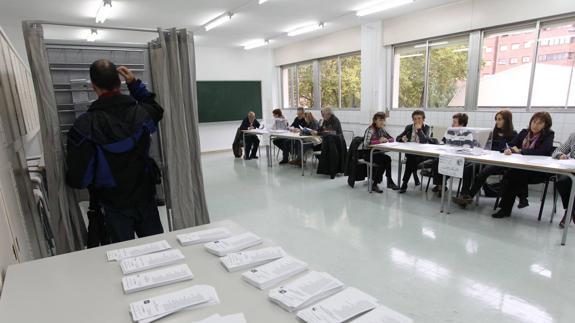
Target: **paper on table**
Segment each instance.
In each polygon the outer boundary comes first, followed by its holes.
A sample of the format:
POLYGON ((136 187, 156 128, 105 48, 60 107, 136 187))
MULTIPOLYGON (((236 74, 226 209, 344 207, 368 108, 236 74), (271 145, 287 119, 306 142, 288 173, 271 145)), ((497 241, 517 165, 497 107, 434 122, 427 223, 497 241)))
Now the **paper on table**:
POLYGON ((343 291, 326 299, 311 307, 297 313, 298 317, 306 322, 319 323, 340 323, 351 319, 376 307, 377 307, 377 300, 373 297, 353 287, 349 287, 343 291))
POLYGON ((108 261, 116 261, 121 260, 127 258, 135 257, 161 251, 172 248, 166 240, 163 240, 155 242, 141 245, 137 246, 107 251, 107 257, 108 261))
POLYGON ((362 316, 357 319, 352 321, 351 323, 412 323, 413 321, 412 319, 405 316, 384 306, 380 305, 380 306, 362 316))
POLYGON ((218 304, 220 301, 216 291, 212 286, 206 285, 198 285, 174 292, 143 300, 130 304, 130 310, 133 321, 140 323, 149 323, 184 309, 196 309, 207 306, 218 304))
POLYGON ((343 283, 327 273, 313 271, 292 282, 283 286, 270 290, 268 295, 271 300, 290 312, 304 308, 324 298, 341 291, 344 287, 343 283))
POLYGON ((226 228, 217 228, 205 230, 183 234, 177 235, 177 238, 182 245, 185 246, 213 241, 220 239, 226 238, 231 236, 231 232, 226 228))
POLYGON ((124 290, 127 294, 151 288, 163 286, 170 284, 192 279, 193 275, 187 264, 182 264, 153 271, 127 276, 122 278, 122 285, 124 290))
POLYGON ((258 236, 250 232, 234 236, 229 238, 207 243, 204 245, 207 251, 218 256, 224 256, 230 253, 236 252, 253 246, 262 243, 262 239, 258 236))
POLYGON ((252 267, 258 266, 265 263, 273 260, 278 259, 286 255, 285 251, 280 247, 269 247, 260 249, 228 254, 227 256, 220 258, 221 263, 228 271, 232 272, 245 269, 252 267))
POLYGON ((242 278, 259 289, 265 289, 281 282, 303 271, 307 270, 308 265, 302 261, 289 256, 287 256, 264 265, 255 268, 242 274, 242 278))
POLYGON ((171 264, 181 260, 186 259, 182 252, 178 249, 172 249, 165 251, 156 253, 132 258, 128 258, 121 261, 120 264, 122 271, 125 275, 146 270, 155 268, 171 264))

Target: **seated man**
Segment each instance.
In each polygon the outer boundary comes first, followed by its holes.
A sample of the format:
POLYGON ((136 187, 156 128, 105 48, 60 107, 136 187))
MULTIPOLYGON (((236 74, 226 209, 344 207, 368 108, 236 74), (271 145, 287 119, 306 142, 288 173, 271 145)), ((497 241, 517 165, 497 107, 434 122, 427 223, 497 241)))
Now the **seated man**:
MULTIPOLYGON (((565 210, 565 214, 560 222, 559 227, 564 228, 566 220, 567 214, 568 203, 572 193, 571 191, 572 181, 570 177, 563 175, 559 175, 557 182, 557 189, 561 197, 562 203, 565 210)), ((567 141, 555 150, 552 155, 553 158, 562 160, 573 159, 575 158, 575 133, 572 133, 567 141)))
MULTIPOLYGON (((421 110, 415 110, 412 114, 412 124, 406 126, 404 131, 396 138, 396 141, 401 142, 412 142, 424 144, 430 142, 432 134, 431 133, 431 127, 425 123, 425 113, 421 110)), ((406 164, 401 187, 398 193, 404 193, 407 191, 408 183, 412 175, 413 175, 416 186, 421 184, 417 175, 417 165, 428 158, 415 155, 406 154, 406 164)))
POLYGON ((330 175, 331 180, 339 173, 343 173, 346 157, 347 149, 345 141, 343 137, 343 130, 340 121, 333 113, 332 109, 328 107, 321 109, 322 118, 318 131, 311 131, 312 135, 320 135, 323 139, 321 146, 321 153, 319 160, 317 173, 320 174, 330 175))
MULTIPOLYGON (((260 141, 258 137, 254 135, 245 136, 244 148, 245 152, 246 160, 257 159, 257 153, 260 141)), ((257 129, 261 126, 258 121, 254 112, 250 111, 247 116, 242 122, 241 127, 240 125, 240 130, 250 130, 257 129)))

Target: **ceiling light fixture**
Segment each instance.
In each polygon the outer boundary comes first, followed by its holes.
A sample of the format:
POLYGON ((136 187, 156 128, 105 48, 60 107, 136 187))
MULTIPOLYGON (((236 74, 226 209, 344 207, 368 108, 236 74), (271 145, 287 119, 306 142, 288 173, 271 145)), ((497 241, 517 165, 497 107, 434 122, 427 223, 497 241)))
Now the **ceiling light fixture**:
POLYGON ((103 0, 102 4, 99 8, 96 15, 96 23, 104 23, 106 20, 110 15, 112 8, 112 1, 110 0, 103 0))
POLYGON ((259 0, 259 3, 260 5, 268 1, 269 0, 259 0))
POLYGON ((206 31, 208 31, 221 25, 229 21, 230 21, 233 16, 234 15, 230 12, 226 12, 222 14, 211 20, 204 25, 205 32, 206 31))
POLYGON ((387 10, 414 2, 414 0, 387 0, 366 8, 360 9, 356 11, 356 15, 361 17, 379 12, 387 10))
POLYGON ((92 28, 85 41, 92 42, 96 41, 98 37, 98 33, 97 29, 93 28, 92 28))
POLYGON ((315 24, 302 27, 295 29, 287 33, 287 35, 291 37, 310 32, 318 30, 324 28, 325 24, 323 23, 318 23, 320 24, 315 24))
POLYGON ((264 46, 268 44, 269 44, 269 40, 265 39, 258 39, 245 43, 243 46, 244 50, 248 50, 264 46))

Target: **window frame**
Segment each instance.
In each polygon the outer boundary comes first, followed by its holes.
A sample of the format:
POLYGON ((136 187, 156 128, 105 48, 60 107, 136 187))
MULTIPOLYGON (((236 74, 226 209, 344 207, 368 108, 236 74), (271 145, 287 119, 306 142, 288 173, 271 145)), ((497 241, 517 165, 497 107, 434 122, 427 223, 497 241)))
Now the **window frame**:
MULTIPOLYGON (((312 64, 313 77, 312 75, 313 85, 314 105, 308 109, 317 111, 321 110, 321 74, 320 65, 321 61, 337 59, 338 77, 338 107, 331 107, 335 110, 350 111, 361 111, 361 100, 359 107, 342 107, 342 74, 341 59, 345 57, 354 56, 359 56, 361 65, 361 51, 354 51, 341 54, 322 57, 288 64, 280 66, 280 74, 281 76, 285 68, 294 67, 296 71, 296 81, 297 87, 296 96, 299 101, 299 82, 298 65, 312 64)), ((299 107, 288 107, 284 106, 283 76, 280 80, 280 88, 282 89, 281 94, 280 93, 282 109, 289 110, 294 110, 299 107)))

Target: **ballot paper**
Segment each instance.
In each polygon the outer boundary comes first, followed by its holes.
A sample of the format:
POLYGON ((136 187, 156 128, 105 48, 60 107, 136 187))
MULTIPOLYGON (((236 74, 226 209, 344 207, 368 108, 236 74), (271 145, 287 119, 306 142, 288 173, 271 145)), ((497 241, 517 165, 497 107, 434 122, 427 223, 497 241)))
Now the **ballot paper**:
POLYGON ((287 256, 264 265, 255 268, 242 274, 242 278, 252 285, 260 289, 265 289, 274 286, 291 277, 308 269, 308 265, 306 263, 292 257, 287 256))
POLYGON ((369 295, 353 287, 348 287, 345 290, 326 299, 313 306, 298 312, 297 317, 308 323, 339 323, 347 321, 378 306, 376 299, 369 295))
POLYGON ((124 275, 147 270, 155 268, 172 264, 184 259, 185 258, 182 252, 178 249, 171 249, 166 251, 125 259, 120 262, 121 269, 124 275))
POLYGON ((271 290, 268 295, 270 299, 281 307, 290 312, 300 310, 340 291, 344 289, 344 284, 332 276, 324 272, 311 271, 302 277, 290 283, 271 290))
POLYGON ((207 251, 213 254, 221 257, 226 255, 230 253, 237 252, 242 250, 256 245, 262 243, 262 239, 258 236, 252 233, 246 233, 238 235, 232 237, 207 243, 204 245, 207 251))
POLYGON ((147 299, 135 302, 130 304, 130 312, 134 322, 143 323, 149 323, 182 310, 187 309, 195 309, 220 303, 219 299, 215 289, 208 285, 198 285, 174 292, 147 299))
POLYGON ((125 293, 128 294, 144 290, 167 285, 184 281, 189 280, 193 278, 193 274, 187 264, 178 265, 160 269, 148 272, 131 275, 122 278, 122 285, 125 293))
POLYGON ((209 242, 221 239, 231 237, 231 232, 227 228, 221 227, 222 228, 217 228, 205 230, 189 233, 177 235, 177 238, 182 246, 187 246, 196 244, 209 242))
POLYGON ((172 248, 166 240, 163 240, 155 242, 141 245, 137 246, 107 251, 107 257, 108 261, 118 261, 127 258, 135 257, 147 254, 149 254, 172 248))
POLYGON ((381 305, 373 310, 361 316, 357 319, 352 321, 351 323, 411 323, 414 321, 407 317, 384 306, 381 305))
POLYGON ((194 323, 247 323, 247 322, 243 313, 237 313, 239 314, 235 314, 226 316, 220 316, 219 314, 215 314, 203 320, 199 321, 191 322, 194 323))
POLYGON ((220 261, 227 271, 232 272, 243 270, 255 267, 280 258, 286 255, 285 251, 280 247, 269 247, 256 250, 250 250, 242 252, 228 254, 227 256, 220 258, 220 261))

